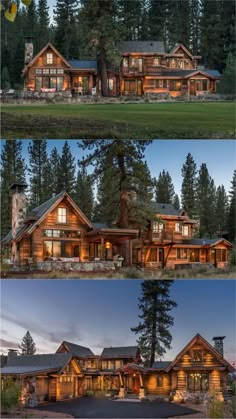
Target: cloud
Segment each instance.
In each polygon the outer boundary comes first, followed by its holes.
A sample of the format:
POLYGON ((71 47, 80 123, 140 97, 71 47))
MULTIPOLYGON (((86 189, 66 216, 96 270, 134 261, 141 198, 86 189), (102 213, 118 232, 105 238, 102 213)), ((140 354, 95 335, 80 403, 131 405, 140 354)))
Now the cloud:
POLYGON ((72 322, 65 326, 58 327, 58 325, 55 325, 53 332, 51 330, 47 330, 48 325, 42 325, 42 323, 33 321, 31 318, 27 319, 20 318, 16 318, 13 314, 4 312, 2 314, 2 320, 5 320, 13 324, 18 327, 24 328, 26 332, 28 329, 34 339, 34 334, 42 338, 44 341, 47 340, 53 343, 59 344, 63 340, 70 340, 78 342, 79 340, 83 340, 77 329, 77 324, 72 322))
POLYGON ((14 342, 3 339, 0 339, 0 346, 1 348, 14 349, 19 349, 18 346, 19 345, 14 342))

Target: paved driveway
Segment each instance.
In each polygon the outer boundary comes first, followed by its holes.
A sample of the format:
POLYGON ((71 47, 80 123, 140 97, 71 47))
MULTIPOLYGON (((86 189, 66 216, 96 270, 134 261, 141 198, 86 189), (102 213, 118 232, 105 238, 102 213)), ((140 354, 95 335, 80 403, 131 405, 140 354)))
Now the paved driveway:
POLYGON ((124 400, 113 400, 89 398, 84 397, 71 400, 45 404, 39 408, 41 410, 67 413, 77 418, 156 418, 160 419, 175 416, 186 415, 198 412, 197 411, 178 405, 171 403, 159 401, 146 401, 132 400, 128 401, 124 400))

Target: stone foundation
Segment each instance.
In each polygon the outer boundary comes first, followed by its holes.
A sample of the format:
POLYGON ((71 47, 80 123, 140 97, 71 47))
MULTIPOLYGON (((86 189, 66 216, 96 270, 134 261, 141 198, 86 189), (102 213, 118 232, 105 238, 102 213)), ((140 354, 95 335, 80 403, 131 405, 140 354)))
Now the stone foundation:
POLYGON ((140 388, 139 395, 139 399, 145 399, 146 397, 146 393, 144 388, 140 388))
POLYGON ((85 262, 73 262, 51 261, 45 261, 43 262, 39 262, 31 266, 32 271, 33 270, 40 270, 49 272, 52 271, 70 271, 83 272, 104 271, 113 271, 119 266, 116 262, 112 261, 107 261, 85 262))
POLYGON ((224 400, 222 392, 218 392, 213 394, 210 392, 192 392, 184 390, 183 391, 177 390, 176 391, 173 397, 173 401, 181 403, 181 402, 202 403, 210 401, 214 398, 215 399, 222 401, 224 400))
POLYGON ((124 387, 120 387, 120 388, 118 396, 120 398, 125 398, 126 393, 124 387))

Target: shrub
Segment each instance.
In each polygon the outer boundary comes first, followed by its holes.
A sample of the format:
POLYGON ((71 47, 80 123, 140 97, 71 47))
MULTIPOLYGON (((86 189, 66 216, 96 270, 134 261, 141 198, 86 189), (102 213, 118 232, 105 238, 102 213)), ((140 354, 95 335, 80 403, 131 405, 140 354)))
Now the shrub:
POLYGON ((235 247, 230 251, 229 258, 229 262, 230 266, 234 266, 232 267, 236 266, 236 247, 235 247))
POLYGON ((217 418, 221 419, 224 418, 224 401, 221 401, 217 392, 216 392, 212 394, 212 398, 208 406, 208 417, 211 418, 217 418))
POLYGON ((92 390, 87 390, 85 394, 86 397, 93 397, 94 393, 92 390))
POLYGON ((20 389, 20 385, 11 378, 2 378, 1 404, 1 411, 3 412, 12 411, 18 406, 19 402, 20 393, 21 393, 20 389))

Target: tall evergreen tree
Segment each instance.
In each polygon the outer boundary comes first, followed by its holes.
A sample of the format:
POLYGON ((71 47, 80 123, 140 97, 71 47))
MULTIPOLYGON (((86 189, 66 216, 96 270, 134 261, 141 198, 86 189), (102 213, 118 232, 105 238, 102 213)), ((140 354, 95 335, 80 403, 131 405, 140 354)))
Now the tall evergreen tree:
POLYGON ((76 181, 75 176, 75 159, 72 155, 70 148, 67 141, 65 141, 65 142, 62 149, 62 156, 61 154, 58 170, 58 187, 60 191, 66 191, 73 199, 75 195, 75 185, 76 181))
POLYGON ((57 0, 56 5, 54 11, 54 18, 56 25, 55 29, 54 38, 55 45, 62 54, 66 59, 73 58, 78 58, 79 52, 79 40, 77 35, 78 33, 78 10, 79 12, 78 4, 78 0, 57 0))
POLYGON ((156 202, 171 203, 173 203, 174 195, 175 195, 174 186, 170 175, 168 171, 162 170, 164 171, 160 172, 158 180, 156 182, 156 191, 155 189, 156 197, 156 202))
POLYGON ((7 140, 2 149, 1 158, 1 201, 0 199, 1 207, 1 236, 4 236, 11 228, 12 202, 12 198, 10 193, 9 188, 14 182, 26 183, 26 178, 25 174, 26 168, 25 162, 22 155, 22 140, 7 140))
POLYGON ((210 176, 207 167, 205 163, 203 163, 200 168, 197 180, 196 197, 197 195, 197 216, 199 220, 200 225, 199 230, 200 237, 213 237, 215 230, 215 221, 214 217, 215 213, 215 187, 213 179, 210 176))
POLYGON ((159 40, 164 42, 165 46, 167 45, 167 27, 168 23, 167 20, 168 8, 168 4, 169 2, 165 0, 150 0, 149 5, 148 12, 149 20, 148 24, 149 30, 149 38, 155 40, 159 40))
POLYGON ((228 200, 227 195, 225 189, 223 185, 222 185, 217 188, 216 193, 215 213, 214 217, 215 225, 215 232, 218 234, 222 234, 222 233, 225 229, 227 224, 228 206, 228 200))
POLYGON ((190 0, 190 23, 189 21, 190 29, 190 44, 189 42, 190 49, 193 55, 199 55, 200 53, 200 32, 201 10, 200 1, 198 0, 190 0))
POLYGON ((30 201, 29 203, 31 208, 39 206, 42 203, 48 198, 48 191, 45 196, 44 184, 45 186, 44 177, 44 172, 46 168, 47 162, 47 140, 32 140, 32 143, 28 146, 29 158, 29 169, 28 169, 30 177, 30 201))
MULTIPOLYGON (((135 40, 140 39, 141 34, 142 30, 142 14, 143 16, 142 0, 117 0, 118 7, 119 25, 119 31, 122 39, 127 40, 135 40)), ((147 32, 147 27, 146 30, 147 32)))
POLYGON ((59 181, 60 176, 59 172, 60 162, 60 156, 58 152, 56 147, 54 147, 51 152, 49 159, 50 170, 51 174, 51 182, 50 182, 52 194, 57 194, 61 192, 60 187, 60 179, 59 181))
MULTIPOLYGON (((115 169, 117 176, 113 185, 110 181, 110 187, 114 192, 117 188, 119 190, 115 192, 115 197, 119 196, 118 202, 118 206, 113 207, 114 215, 118 212, 118 226, 122 228, 129 228, 129 213, 131 212, 130 203, 131 202, 130 198, 133 193, 135 193, 140 186, 145 171, 142 160, 146 146, 152 142, 149 140, 135 140, 131 142, 128 140, 82 140, 78 145, 84 149, 88 149, 90 152, 84 161, 84 165, 88 165, 92 163, 96 166, 93 174, 95 178, 107 175, 107 179, 114 179, 114 177, 110 178, 112 171, 111 166, 115 169), (138 165, 140 171, 136 170, 138 165)), ((149 193, 148 188, 152 186, 151 180, 150 184, 146 185, 147 198, 149 193)), ((143 178, 145 183, 149 176, 146 174, 143 178)), ((146 203, 148 214, 149 212, 149 206, 147 201, 146 203)), ((134 207, 136 206, 138 201, 136 199, 134 207)), ((143 185, 143 191, 145 188, 143 185)))
POLYGON ((221 71, 224 66, 224 25, 223 16, 222 1, 216 0, 202 0, 201 21, 201 53, 203 58, 203 62, 206 68, 214 69, 218 69, 221 71))
POLYGON ((219 84, 219 88, 218 89, 220 93, 227 94, 235 95, 236 93, 236 83, 235 79, 236 69, 235 61, 236 57, 231 53, 229 53, 229 54, 226 61, 226 66, 223 72, 222 77, 219 84))
POLYGON ((120 57, 116 49, 115 44, 119 37, 117 38, 118 31, 117 30, 117 21, 115 17, 117 14, 117 4, 116 0, 81 0, 80 21, 80 25, 82 25, 83 35, 84 38, 91 54, 95 54, 99 61, 99 73, 101 77, 101 92, 102 96, 108 96, 107 71, 107 67, 108 63, 113 64, 115 62, 119 63, 120 57))
POLYGON ((194 217, 196 214, 196 185, 197 167, 195 162, 191 154, 189 152, 188 154, 185 163, 182 168, 182 175, 183 179, 181 189, 181 197, 182 207, 187 213, 190 217, 194 217))
POLYGON ((37 35, 38 47, 40 51, 48 42, 49 42, 51 37, 50 24, 49 7, 47 1, 48 0, 38 0, 37 9, 38 26, 37 31, 37 35))
POLYGON ((228 229, 229 240, 235 242, 236 238, 236 234, 235 230, 236 226, 236 171, 235 169, 233 176, 232 183, 231 181, 232 186, 230 191, 229 194, 230 195, 229 200, 229 210, 227 223, 228 229))
POLYGON ((142 319, 136 327, 130 328, 134 333, 140 335, 137 341, 141 352, 141 355, 144 359, 145 363, 148 367, 152 367, 152 365, 155 360, 156 356, 161 357, 166 353, 166 349, 170 349, 172 338, 169 328, 174 324, 174 319, 169 312, 178 305, 170 298, 170 291, 173 281, 147 280, 142 282, 142 293, 139 299, 139 308, 141 312, 138 318, 142 319))
POLYGON ((173 204, 175 209, 178 210, 180 209, 180 202, 178 194, 176 194, 174 195, 173 204))
POLYGON ((21 351, 21 355, 34 355, 36 351, 36 347, 32 337, 29 331, 27 331, 27 332, 23 338, 20 346, 19 347, 21 351))
POLYGON ((86 169, 84 165, 83 164, 81 170, 78 171, 77 177, 77 181, 75 187, 75 202, 77 203, 79 207, 85 214, 89 219, 92 219, 94 203, 93 188, 92 178, 91 175, 88 175, 86 169))

